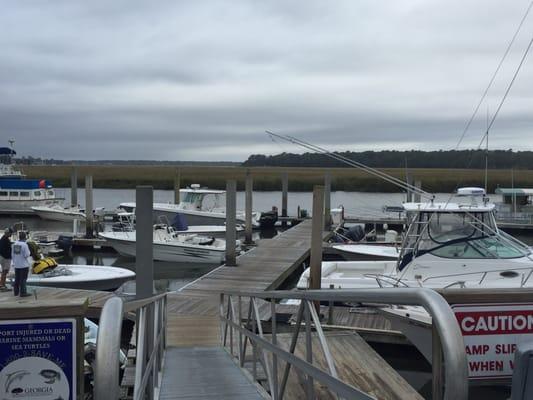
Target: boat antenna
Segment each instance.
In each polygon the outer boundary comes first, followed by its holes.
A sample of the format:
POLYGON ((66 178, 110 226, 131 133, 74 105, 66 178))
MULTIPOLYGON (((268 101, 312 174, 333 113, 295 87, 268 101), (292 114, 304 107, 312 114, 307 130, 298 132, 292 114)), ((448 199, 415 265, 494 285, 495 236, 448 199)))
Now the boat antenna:
POLYGON ((385 173, 375 168, 370 167, 362 163, 346 157, 336 152, 331 152, 321 147, 288 135, 280 135, 267 130, 265 132, 272 138, 278 138, 292 143, 317 153, 325 155, 331 158, 353 167, 360 169, 369 174, 384 180, 401 188, 401 189, 413 192, 432 201, 434 200, 435 196, 409 183, 385 173))

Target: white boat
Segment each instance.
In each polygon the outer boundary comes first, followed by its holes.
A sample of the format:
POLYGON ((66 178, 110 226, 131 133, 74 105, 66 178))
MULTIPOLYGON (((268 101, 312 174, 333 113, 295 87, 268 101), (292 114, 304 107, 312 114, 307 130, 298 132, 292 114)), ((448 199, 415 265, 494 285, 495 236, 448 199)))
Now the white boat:
MULTIPOLYGON (((410 223, 403 242, 397 261, 326 262, 322 264, 322 288, 329 288, 332 284, 337 288, 386 287, 473 288, 512 288, 533 287, 533 255, 530 247, 498 229, 494 214, 494 205, 488 201, 483 189, 475 188, 464 188, 458 190, 459 198, 468 201, 439 203, 431 201, 424 203, 405 203, 404 207, 410 219, 410 223)), ((298 283, 299 288, 308 288, 309 270, 305 270, 298 283)))
MULTIPOLYGON (((40 286, 92 290, 113 290, 119 287, 125 282, 135 278, 135 272, 123 268, 107 266, 59 264, 54 270, 40 274, 29 274, 27 282, 27 286, 40 286)), ((14 272, 10 279, 14 281, 14 272)))
MULTIPOLYGON (((18 215, 23 214, 33 214, 32 206, 49 206, 58 203, 64 199, 57 196, 50 182, 44 179, 25 179, 25 175, 12 163, 12 157, 16 154, 12 147, 2 147, 0 150, 0 214, 18 215)), ((10 141, 11 145, 14 141, 10 141)))
MULTIPOLYGON (((189 188, 180 190, 180 198, 182 199, 179 204, 163 203, 154 203, 153 206, 155 222, 161 217, 167 218, 170 222, 177 214, 181 214, 185 216, 189 225, 224 225, 226 221, 225 204, 225 200, 226 192, 222 190, 214 190, 200 187, 200 185, 194 184, 189 188)), ((136 206, 135 202, 120 203, 120 208, 130 212, 134 211, 136 206)), ((252 224, 255 228, 260 226, 259 220, 262 214, 258 212, 252 212, 252 224)), ((238 224, 245 224, 245 214, 241 211, 237 211, 236 218, 238 224)))
POLYGON ((85 221, 86 216, 84 210, 77 206, 69 207, 65 208, 59 204, 55 204, 47 206, 35 206, 31 207, 34 213, 41 218, 46 220, 50 220, 66 222, 71 222, 75 220, 81 221, 85 221))
MULTIPOLYGON (((226 247, 225 240, 197 234, 182 234, 167 226, 163 227, 159 227, 156 225, 153 232, 153 256, 154 260, 173 262, 216 263, 222 263, 224 260, 226 247)), ((124 256, 131 257, 136 257, 136 232, 103 232, 98 235, 104 239, 119 253, 124 256)))

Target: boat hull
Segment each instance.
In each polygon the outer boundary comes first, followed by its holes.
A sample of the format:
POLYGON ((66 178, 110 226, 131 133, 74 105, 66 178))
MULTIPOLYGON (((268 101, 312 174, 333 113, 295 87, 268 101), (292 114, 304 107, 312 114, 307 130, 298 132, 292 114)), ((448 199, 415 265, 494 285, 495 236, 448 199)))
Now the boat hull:
POLYGON ((57 268, 66 268, 72 270, 72 275, 62 275, 54 277, 46 277, 40 274, 32 274, 28 277, 27 286, 48 287, 54 287, 72 289, 97 290, 115 290, 128 280, 135 279, 135 272, 122 268, 105 266, 83 265, 71 265, 59 264, 57 268))
MULTIPOLYGON (((208 263, 222 263, 226 254, 224 249, 218 250, 207 248, 204 249, 196 247, 192 248, 175 244, 167 244, 154 242, 153 247, 153 259, 158 261, 177 262, 208 263)), ((133 240, 127 240, 115 239, 105 236, 105 240, 121 255, 127 257, 136 257, 136 242, 133 240)))
POLYGON ((64 222, 71 222, 75 220, 85 221, 85 216, 78 213, 65 212, 61 212, 52 210, 48 210, 44 208, 38 207, 32 207, 32 211, 42 219, 46 220, 50 220, 64 222))
POLYGON ((53 200, 49 199, 44 199, 40 200, 0 200, 0 215, 10 214, 11 215, 35 215, 35 213, 32 209, 32 207, 43 206, 48 206, 52 204, 58 204, 62 199, 53 200))

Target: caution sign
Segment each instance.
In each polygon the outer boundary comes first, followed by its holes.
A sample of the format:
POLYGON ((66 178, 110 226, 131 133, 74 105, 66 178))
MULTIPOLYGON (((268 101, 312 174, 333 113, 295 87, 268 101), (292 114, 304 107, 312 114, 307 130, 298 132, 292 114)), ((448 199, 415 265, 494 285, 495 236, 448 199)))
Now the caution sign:
POLYGON ((513 371, 514 354, 517 346, 521 343, 533 340, 533 303, 512 304, 454 305, 452 307, 458 321, 463 336, 468 361, 469 375, 471 379, 482 379, 511 378, 513 371))
POLYGON ((40 400, 75 399, 76 389, 76 324, 73 318, 65 319, 44 319, 0 321, 0 398, 4 400, 27 399, 36 399, 40 400))

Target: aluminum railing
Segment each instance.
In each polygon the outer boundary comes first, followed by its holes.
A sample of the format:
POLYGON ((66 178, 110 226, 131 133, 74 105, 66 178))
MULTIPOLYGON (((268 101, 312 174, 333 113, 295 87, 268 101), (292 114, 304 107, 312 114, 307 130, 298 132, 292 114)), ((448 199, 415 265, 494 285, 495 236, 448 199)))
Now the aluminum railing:
POLYGON ((119 398, 119 359, 121 332, 123 314, 129 312, 136 312, 136 359, 134 392, 133 399, 136 400, 157 398, 161 382, 162 366, 166 344, 167 302, 166 293, 148 298, 125 303, 117 297, 107 300, 102 310, 99 327, 97 342, 97 350, 95 363, 94 386, 93 396, 95 400, 114 400, 119 398))
POLYGON ((260 363, 265 371, 271 398, 275 400, 283 399, 291 366, 295 368, 307 376, 306 385, 306 398, 310 399, 315 398, 315 391, 314 379, 341 398, 352 399, 373 399, 374 397, 340 380, 337 375, 335 363, 328 346, 314 302, 328 303, 332 302, 411 305, 424 307, 433 318, 433 399, 463 400, 468 398, 468 377, 467 362, 464 343, 457 321, 447 302, 435 291, 425 288, 385 288, 381 289, 299 291, 278 291, 254 292, 224 291, 220 296, 219 310, 220 314, 222 343, 243 367, 248 341, 252 347, 253 355, 252 373, 256 379, 256 362, 260 363), (289 351, 285 350, 277 344, 276 307, 278 301, 283 299, 299 299, 300 303, 289 351), (313 327, 318 337, 321 348, 327 362, 329 373, 313 365, 313 353, 311 336, 313 327), (258 299, 270 302, 271 320, 272 320, 270 341, 264 334, 259 312, 258 299), (294 354, 302 323, 305 318, 306 360, 299 358, 294 354), (279 360, 285 362, 285 367, 279 383, 278 372, 279 360), (248 301, 248 309, 245 316, 242 307, 244 301, 248 301))

